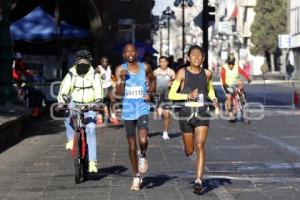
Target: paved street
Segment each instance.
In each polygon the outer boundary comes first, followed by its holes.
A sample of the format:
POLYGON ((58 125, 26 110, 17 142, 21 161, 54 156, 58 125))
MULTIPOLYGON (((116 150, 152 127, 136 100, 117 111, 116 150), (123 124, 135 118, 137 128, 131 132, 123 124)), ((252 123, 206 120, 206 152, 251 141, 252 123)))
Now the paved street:
POLYGON ((238 199, 273 200, 280 199, 298 200, 300 195, 300 160, 299 111, 274 111, 268 110, 263 120, 254 121, 249 125, 240 122, 232 123, 222 120, 212 120, 207 145, 207 158, 205 176, 205 193, 200 197, 194 194, 191 189, 194 178, 194 156, 185 157, 177 121, 172 120, 172 138, 168 141, 162 141, 160 134, 161 122, 151 120, 151 124, 148 157, 150 169, 144 179, 143 190, 136 192, 129 191, 129 186, 132 180, 126 142, 123 127, 116 127, 98 128, 97 133, 99 164, 100 170, 98 174, 90 176, 90 180, 78 185, 74 183, 73 164, 70 154, 64 149, 65 135, 62 121, 52 121, 46 117, 34 123, 27 129, 33 134, 0 154, 0 199, 12 200, 19 199, 131 199, 214 199, 227 200, 238 199))

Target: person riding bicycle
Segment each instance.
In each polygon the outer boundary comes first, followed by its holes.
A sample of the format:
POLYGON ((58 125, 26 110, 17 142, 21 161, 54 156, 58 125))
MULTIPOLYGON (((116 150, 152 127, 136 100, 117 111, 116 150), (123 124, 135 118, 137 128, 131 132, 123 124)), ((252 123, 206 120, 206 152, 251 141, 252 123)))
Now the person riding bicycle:
MULTIPOLYGON (((69 71, 62 81, 57 99, 58 103, 57 110, 61 110, 65 105, 66 103, 63 97, 65 95, 71 96, 71 101, 68 106, 73 109, 77 105, 84 104, 99 105, 103 98, 102 80, 95 73, 95 71, 91 65, 92 57, 90 52, 86 50, 81 50, 76 53, 75 60, 76 60, 75 64, 69 71)), ((96 143, 96 138, 95 121, 96 113, 92 109, 84 113, 85 122, 86 126, 85 129, 87 136, 89 167, 88 172, 98 172, 97 164, 96 143)), ((73 147, 74 125, 70 117, 65 120, 66 133, 67 137, 66 149, 72 149, 73 147)))
POLYGON ((221 70, 220 79, 226 98, 225 104, 227 113, 228 113, 230 118, 233 118, 232 105, 232 98, 234 94, 234 87, 238 86, 241 92, 242 90, 243 92, 243 85, 241 81, 239 80, 239 76, 242 75, 250 84, 251 80, 251 79, 241 67, 237 64, 236 65, 235 57, 231 53, 226 60, 226 63, 222 66, 221 70))

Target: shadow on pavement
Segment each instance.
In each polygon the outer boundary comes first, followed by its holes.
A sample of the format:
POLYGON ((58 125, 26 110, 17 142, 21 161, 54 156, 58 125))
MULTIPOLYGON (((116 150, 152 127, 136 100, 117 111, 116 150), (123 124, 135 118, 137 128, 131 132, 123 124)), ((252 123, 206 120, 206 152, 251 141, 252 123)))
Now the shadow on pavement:
POLYGON ((104 168, 99 169, 98 172, 99 173, 89 174, 88 180, 92 180, 97 181, 106 177, 109 175, 117 175, 121 174, 129 169, 123 166, 119 165, 120 166, 115 166, 104 168))
MULTIPOLYGON (((149 132, 148 137, 152 138, 150 137, 162 136, 162 132, 152 132, 154 133, 150 133, 149 132)), ((172 138, 176 138, 181 136, 181 133, 169 133, 169 137, 172 138)))
POLYGON ((148 137, 151 137, 149 138, 162 135, 162 132, 156 132, 152 133, 148 133, 148 137))
POLYGON ((231 179, 223 178, 212 178, 208 179, 204 179, 206 180, 203 182, 204 189, 202 193, 200 194, 204 194, 209 192, 220 187, 220 186, 229 185, 227 184, 232 184, 231 179))
POLYGON ((116 125, 110 124, 112 123, 108 123, 104 125, 97 125, 96 128, 100 130, 103 129, 109 129, 107 128, 112 129, 110 128, 116 129, 120 129, 124 127, 124 125, 122 124, 116 125))
POLYGON ((169 133, 169 137, 172 138, 176 138, 181 136, 183 134, 181 133, 169 133))
POLYGON ((151 177, 146 177, 143 179, 142 188, 149 189, 156 187, 158 187, 171 180, 177 178, 176 176, 159 175, 151 177))

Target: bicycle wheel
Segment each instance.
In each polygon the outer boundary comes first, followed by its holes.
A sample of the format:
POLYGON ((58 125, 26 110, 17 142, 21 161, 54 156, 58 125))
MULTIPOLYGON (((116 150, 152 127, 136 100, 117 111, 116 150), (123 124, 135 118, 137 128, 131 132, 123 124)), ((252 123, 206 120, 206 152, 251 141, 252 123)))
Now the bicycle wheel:
POLYGON ((244 123, 250 124, 250 114, 248 104, 246 99, 244 95, 243 94, 241 98, 241 102, 242 118, 244 123))
POLYGON ((232 116, 229 116, 229 122, 233 123, 237 121, 239 112, 239 107, 238 103, 239 103, 238 99, 235 95, 232 99, 231 106, 231 110, 232 116))
POLYGON ((243 118, 243 102, 240 96, 236 98, 238 99, 237 100, 236 105, 237 103, 236 107, 236 111, 237 115, 236 116, 237 120, 242 120, 243 118))
POLYGON ((74 160, 75 174, 75 183, 77 184, 81 182, 82 175, 82 171, 81 156, 81 136, 80 131, 76 131, 75 140, 74 138, 75 146, 75 156, 74 160))
POLYGON ((83 180, 87 180, 88 176, 88 168, 89 164, 88 157, 88 145, 86 141, 87 141, 86 138, 86 133, 84 133, 84 136, 85 140, 82 140, 82 148, 85 148, 83 152, 84 153, 82 161, 82 170, 83 180))

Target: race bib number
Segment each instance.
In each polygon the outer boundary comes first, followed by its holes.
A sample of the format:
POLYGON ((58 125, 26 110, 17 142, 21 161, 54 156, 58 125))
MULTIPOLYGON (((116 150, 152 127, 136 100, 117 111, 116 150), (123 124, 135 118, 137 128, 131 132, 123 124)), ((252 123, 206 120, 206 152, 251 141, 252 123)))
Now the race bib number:
POLYGON ((136 86, 132 87, 125 87, 125 97, 128 99, 138 99, 143 98, 144 94, 143 96, 143 87, 139 86, 136 86))
POLYGON ((204 95, 202 93, 198 94, 198 96, 197 101, 191 101, 185 102, 185 106, 188 107, 203 107, 204 105, 204 95))

